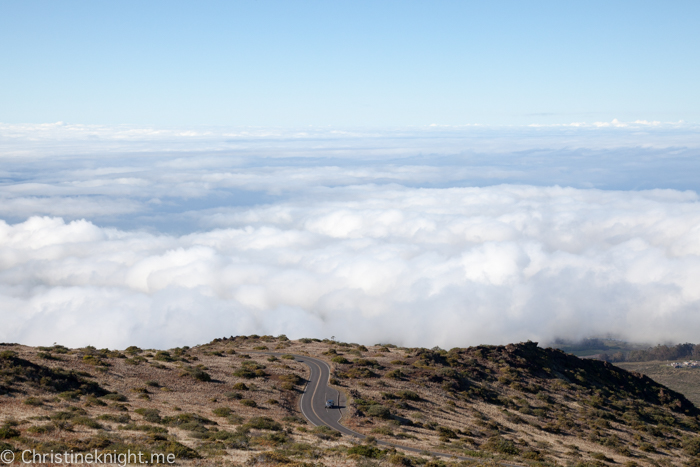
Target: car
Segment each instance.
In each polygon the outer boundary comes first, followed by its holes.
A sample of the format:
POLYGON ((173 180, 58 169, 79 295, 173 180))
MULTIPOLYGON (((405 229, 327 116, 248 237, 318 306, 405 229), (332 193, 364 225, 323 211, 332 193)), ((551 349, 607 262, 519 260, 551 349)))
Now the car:
POLYGON ((335 406, 334 401, 335 400, 327 400, 325 406, 325 408, 333 408, 335 406))

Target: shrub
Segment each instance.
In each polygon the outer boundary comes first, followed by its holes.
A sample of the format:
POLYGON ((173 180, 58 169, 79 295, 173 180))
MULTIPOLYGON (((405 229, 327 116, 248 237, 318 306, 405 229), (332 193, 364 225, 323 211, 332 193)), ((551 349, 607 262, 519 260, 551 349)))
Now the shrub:
POLYGON ((22 402, 26 405, 35 406, 39 406, 43 405, 43 401, 41 399, 34 397, 30 397, 26 399, 22 402))
POLYGON ((108 421, 118 423, 125 424, 131 422, 131 417, 127 414, 120 414, 116 415, 112 414, 104 414, 97 417, 100 420, 108 421))
POLYGON ((321 425, 313 428, 313 433, 319 438, 325 440, 334 440, 338 439, 342 436, 341 433, 326 426, 321 425))
POLYGON ((153 356, 153 360, 167 362, 171 362, 175 360, 168 351, 157 351, 154 357, 153 356))
POLYGON ((349 378, 358 379, 373 378, 379 376, 371 370, 367 368, 353 368, 350 370, 343 374, 349 378))
POLYGON ((214 416, 215 415, 221 417, 227 417, 231 415, 232 414, 232 410, 230 408, 226 407, 220 407, 213 409, 214 416))
POLYGON ((179 427, 186 430, 192 431, 204 429, 205 432, 206 430, 203 425, 212 425, 216 423, 195 413, 183 413, 175 416, 171 416, 163 417, 162 423, 166 425, 179 427))
POLYGON ((124 395, 117 393, 110 393, 103 396, 102 397, 103 399, 112 400, 110 401, 124 402, 128 400, 124 395))
POLYGON ((394 434, 392 430, 390 428, 386 427, 376 427, 371 430, 371 433, 379 434, 389 436, 393 436, 394 434))
POLYGON ((101 366, 105 367, 110 365, 109 364, 95 355, 84 355, 82 359, 84 363, 96 366, 101 366))
POLYGON ((512 455, 518 455, 520 451, 519 450, 512 441, 502 438, 498 436, 495 436, 488 439, 487 442, 482 445, 483 449, 503 454, 512 455))
POLYGON ((239 415, 235 414, 231 414, 228 418, 227 416, 227 421, 231 424, 235 425, 239 425, 243 423, 244 422, 244 418, 239 415))
POLYGON ((421 400, 420 396, 416 393, 412 391, 408 390, 401 390, 396 392, 396 396, 400 397, 402 399, 413 401, 417 401, 421 400))
POLYGON ((8 439, 15 438, 20 436, 20 432, 12 427, 10 426, 5 425, 5 426, 0 427, 0 439, 8 439))
POLYGON ((235 371, 231 374, 236 377, 242 378, 251 379, 256 377, 255 371, 245 368, 240 368, 235 371))
POLYGON ((374 359, 370 359, 358 358, 353 360, 353 363, 358 366, 367 366, 377 368, 381 368, 381 364, 376 360, 374 359))
POLYGON ((592 458, 600 461, 609 462, 614 462, 614 460, 608 457, 604 454, 600 452, 592 452, 591 455, 592 458))
POLYGON ((651 453, 655 452, 656 451, 655 447, 651 444, 646 442, 644 442, 640 444, 639 449, 644 452, 651 453))
POLYGON ((236 390, 246 391, 249 389, 247 385, 245 383, 241 382, 240 382, 233 385, 232 388, 236 390))
POLYGON ((366 413, 370 416, 380 418, 386 419, 390 418, 391 414, 389 408, 386 407, 380 404, 372 404, 366 409, 366 413))
POLYGON ((130 346, 125 349, 125 353, 132 355, 136 355, 141 353, 142 351, 143 350, 136 346, 130 346))
POLYGON ((253 408, 257 407, 257 403, 254 400, 250 399, 243 399, 239 401, 242 405, 253 408))
POLYGON ((348 364, 351 362, 346 358, 342 356, 337 356, 333 358, 330 360, 334 363, 341 364, 348 364))
POLYGON ((45 425, 38 425, 27 428, 27 432, 35 434, 47 434, 53 432, 57 428, 53 425, 49 424, 45 425))
POLYGON ((211 381, 211 376, 202 369, 198 367, 185 367, 179 376, 188 376, 203 382, 207 382, 211 381))
POLYGON ((294 356, 290 354, 285 354, 280 357, 283 359, 294 360, 294 356))
POLYGON ((276 431, 280 431, 283 429, 281 424, 268 417, 252 417, 245 425, 247 428, 265 430, 276 431))
POLYGON ((230 400, 239 400, 243 398, 242 394, 235 392, 229 392, 225 394, 225 397, 230 400))
POLYGON ((282 375, 279 378, 280 380, 291 383, 293 385, 298 385, 304 382, 303 378, 293 373, 282 375))
POLYGON ((107 404, 103 401, 99 399, 92 395, 89 395, 86 400, 86 406, 106 406, 107 404))
POLYGON ((683 451, 689 456, 700 456, 700 437, 696 437, 694 438, 686 439, 683 443, 683 451))
POLYGON ((451 429, 443 426, 438 426, 437 429, 438 433, 441 438, 450 439, 454 439, 458 438, 457 434, 451 429))
POLYGON ((382 450, 376 447, 367 445, 358 445, 352 447, 348 449, 348 454, 362 457, 378 459, 383 457, 384 453, 382 450))
POLYGON ((96 421, 86 416, 79 416, 81 417, 76 417, 71 420, 72 423, 76 425, 80 425, 88 427, 94 429, 101 429, 104 427, 96 421))
POLYGON ((65 391, 58 394, 58 397, 68 400, 77 400, 79 399, 81 395, 81 391, 79 390, 76 390, 72 391, 65 391))
POLYGON ((169 441, 168 443, 157 447, 163 451, 166 455, 170 453, 174 454, 176 458, 181 459, 194 459, 201 458, 198 452, 176 441, 169 441))
POLYGON ((144 420, 150 423, 161 423, 161 418, 158 409, 146 408, 137 408, 134 412, 142 416, 144 420))

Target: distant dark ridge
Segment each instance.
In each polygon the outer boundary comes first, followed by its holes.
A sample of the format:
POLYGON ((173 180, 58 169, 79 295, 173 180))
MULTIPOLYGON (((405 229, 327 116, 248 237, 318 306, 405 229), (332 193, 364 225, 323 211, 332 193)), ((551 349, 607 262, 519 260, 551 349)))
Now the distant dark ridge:
POLYGON ((619 351, 614 353, 600 353, 599 358, 608 362, 635 362, 658 361, 672 360, 695 359, 700 359, 700 344, 685 343, 672 346, 660 345, 643 350, 633 350, 627 353, 619 351))

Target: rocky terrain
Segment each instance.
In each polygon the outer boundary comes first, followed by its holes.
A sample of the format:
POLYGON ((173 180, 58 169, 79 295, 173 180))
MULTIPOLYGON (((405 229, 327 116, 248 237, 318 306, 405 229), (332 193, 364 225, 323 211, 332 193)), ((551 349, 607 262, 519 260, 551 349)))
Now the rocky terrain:
POLYGON ((398 348, 392 345, 368 346, 315 339, 288 340, 285 336, 241 336, 219 339, 201 346, 159 350, 130 347, 121 351, 94 348, 34 347, 11 344, 0 345, 0 450, 13 450, 18 460, 23 449, 39 453, 118 453, 133 452, 170 454, 177 465, 284 465, 288 466, 457 465, 666 466, 700 466, 700 411, 685 397, 643 375, 627 371, 606 362, 579 358, 556 349, 543 349, 533 343, 449 349, 398 348), (344 392, 349 402, 342 423, 370 437, 361 442, 329 429, 308 424, 297 406, 309 371, 291 355, 309 355, 326 360, 333 368, 332 385, 344 392), (423 455, 402 451, 401 445, 424 449, 423 455), (388 447, 377 441, 389 441, 398 447, 388 447), (445 453, 438 458, 427 451, 445 453))

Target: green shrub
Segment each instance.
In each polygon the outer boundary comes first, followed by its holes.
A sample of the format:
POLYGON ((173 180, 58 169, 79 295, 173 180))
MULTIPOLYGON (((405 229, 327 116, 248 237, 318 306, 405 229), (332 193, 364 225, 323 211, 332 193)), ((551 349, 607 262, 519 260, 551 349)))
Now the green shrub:
POLYGON ((451 429, 443 426, 438 426, 437 429, 438 433, 441 438, 450 439, 454 439, 458 438, 457 434, 451 429))
POLYGON ((367 445, 358 445, 352 447, 348 449, 348 454, 358 456, 369 458, 378 459, 383 457, 384 451, 376 447, 367 445))
POLYGON ((696 437, 694 438, 684 439, 682 446, 683 446, 683 451, 689 456, 700 456, 700 437, 696 437))
POLYGON ((334 363, 341 364, 348 364, 351 362, 346 358, 342 356, 337 356, 333 358, 330 360, 334 363))
POLYGON ((382 367, 380 363, 376 360, 374 359, 370 359, 358 358, 353 360, 353 363, 357 366, 364 366, 376 368, 380 368, 382 367))
POLYGON ((166 425, 178 427, 191 431, 205 425, 212 425, 216 423, 195 413, 183 413, 175 416, 167 416, 162 418, 162 423, 166 425))
POLYGON ((293 355, 289 354, 285 354, 280 357, 283 359, 294 360, 295 357, 293 355))
POLYGON ((12 427, 10 426, 5 425, 5 426, 0 427, 0 439, 8 439, 15 438, 20 436, 20 432, 12 427))
POLYGON ((105 399, 118 402, 124 402, 128 400, 124 395, 117 393, 110 393, 103 396, 101 398, 105 399))
POLYGON ((106 405, 108 404, 92 395, 89 395, 86 399, 86 406, 108 406, 106 405))
POLYGON ((56 430, 55 426, 51 424, 47 424, 45 425, 38 425, 30 427, 27 430, 28 433, 41 434, 46 434, 51 433, 56 430))
POLYGON ((374 417, 385 419, 390 418, 391 414, 390 409, 380 404, 371 404, 366 410, 367 415, 374 417))
POLYGON ((53 414, 50 417, 51 420, 70 420, 76 417, 81 416, 86 416, 87 412, 81 408, 75 407, 71 407, 65 411, 60 411, 53 414))
POLYGON ((249 389, 247 385, 245 383, 241 382, 240 382, 233 385, 232 388, 236 390, 246 391, 249 389))
POLYGON ((239 401, 242 405, 253 408, 257 407, 257 403, 254 400, 250 399, 243 399, 239 401))
POLYGON ((614 460, 608 457, 604 454, 599 452, 593 452, 590 454, 592 458, 600 461, 609 462, 614 462, 614 460))
POLYGON ((157 351, 154 357, 153 356, 153 360, 165 362, 170 362, 175 361, 175 360, 168 351, 157 351))
POLYGON ((42 406, 44 402, 40 399, 35 397, 29 397, 23 401, 23 404, 33 406, 42 406))
POLYGON ((377 374, 368 368, 353 368, 343 374, 345 377, 355 379, 361 379, 374 378, 378 376, 377 374))
POLYGON ((240 368, 235 371, 231 374, 236 377, 250 379, 254 378, 257 376, 254 370, 252 370, 245 368, 240 368))
POLYGON ((144 420, 150 423, 161 423, 161 417, 158 409, 148 408, 139 408, 133 411, 142 416, 144 420))
POLYGON ((161 451, 167 455, 167 454, 173 453, 177 459, 196 459, 201 458, 200 454, 195 450, 184 445, 176 441, 170 441, 165 444, 158 446, 161 451))
POLYGON ((393 436, 394 434, 392 430, 390 428, 386 427, 376 427, 371 430, 371 433, 379 434, 389 436, 393 436))
POLYGON ((322 425, 313 428, 313 433, 319 438, 325 440, 337 440, 342 436, 341 433, 326 426, 322 425))
POLYGON ((71 422, 76 425, 80 425, 88 427, 94 429, 101 429, 104 427, 96 421, 86 416, 80 416, 72 419, 71 422))
POLYGON ((239 400, 243 398, 242 394, 235 392, 229 392, 225 394, 225 397, 230 400, 239 400))
POLYGON ((519 450, 512 441, 502 438, 498 436, 495 436, 488 439, 487 442, 482 445, 482 448, 486 450, 503 454, 512 455, 518 455, 520 451, 519 450))
POLYGON ((58 394, 58 397, 68 400, 76 400, 80 399, 81 394, 81 390, 74 390, 72 391, 65 391, 58 394))
POLYGON ((125 424, 131 422, 131 417, 127 414, 104 414, 97 417, 100 420, 108 421, 118 423, 125 424))
POLYGON ((132 355, 136 355, 141 353, 142 351, 143 350, 136 346, 130 346, 125 349, 125 353, 132 355))
POLYGON ((408 390, 401 390, 396 392, 396 396, 400 397, 401 399, 413 401, 417 401, 421 400, 421 397, 416 393, 412 391, 408 390))
POLYGON ((644 452, 651 453, 655 452, 656 451, 655 446, 647 442, 644 442, 640 444, 639 449, 644 452))
POLYGON ((203 382, 207 382, 211 381, 211 376, 199 367, 185 367, 179 376, 188 376, 203 382))
POLYGON ((221 417, 227 417, 231 415, 232 411, 230 408, 226 407, 220 407, 213 409, 214 416, 215 415, 221 417))
POLYGON ((265 430, 276 431, 280 431, 283 429, 282 425, 272 419, 268 417, 252 417, 245 425, 247 428, 265 430))

